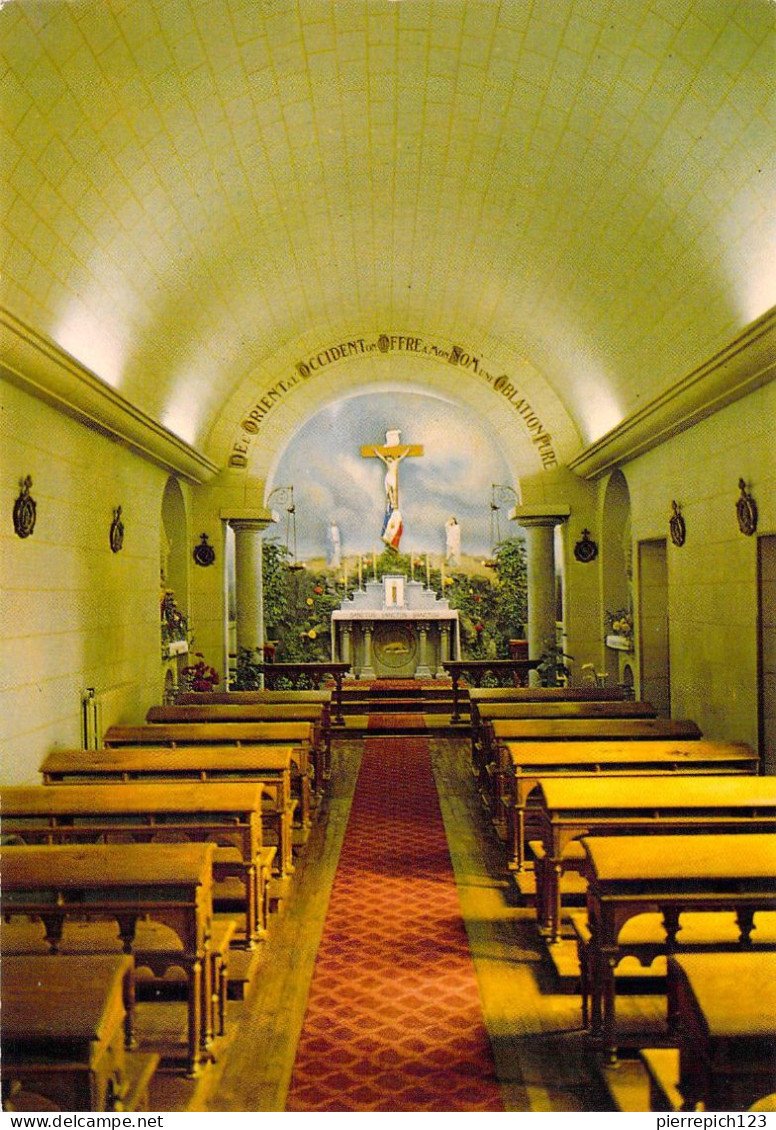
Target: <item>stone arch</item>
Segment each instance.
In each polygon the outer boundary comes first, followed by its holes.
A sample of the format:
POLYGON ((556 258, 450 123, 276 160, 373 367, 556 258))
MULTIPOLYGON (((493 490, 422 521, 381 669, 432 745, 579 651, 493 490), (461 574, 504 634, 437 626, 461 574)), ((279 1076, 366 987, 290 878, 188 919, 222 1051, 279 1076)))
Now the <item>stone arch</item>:
POLYGON ((162 589, 173 590, 177 606, 184 612, 189 608, 189 579, 188 528, 186 507, 180 483, 173 475, 167 481, 162 495, 160 533, 160 577, 162 589))
POLYGON ((601 527, 601 558, 604 608, 611 611, 616 609, 632 607, 632 553, 630 493, 625 475, 618 469, 613 472, 605 486, 601 527))

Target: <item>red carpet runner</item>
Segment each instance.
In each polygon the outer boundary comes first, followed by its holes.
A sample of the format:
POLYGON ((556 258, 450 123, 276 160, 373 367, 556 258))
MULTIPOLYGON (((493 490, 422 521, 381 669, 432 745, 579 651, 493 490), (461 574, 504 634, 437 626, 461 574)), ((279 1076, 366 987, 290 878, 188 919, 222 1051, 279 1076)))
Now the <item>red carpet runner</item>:
POLYGON ((318 955, 286 1106, 286 1111, 503 1111, 458 897, 431 767, 427 738, 366 738, 365 750, 318 955))

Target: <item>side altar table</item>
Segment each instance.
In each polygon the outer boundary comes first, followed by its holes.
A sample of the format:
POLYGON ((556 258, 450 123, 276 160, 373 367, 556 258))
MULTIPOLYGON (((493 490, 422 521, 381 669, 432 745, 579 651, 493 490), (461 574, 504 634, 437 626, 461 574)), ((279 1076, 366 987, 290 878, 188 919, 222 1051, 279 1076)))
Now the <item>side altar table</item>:
POLYGON ((460 658, 460 634, 458 612, 423 584, 400 575, 385 575, 381 581, 369 581, 333 612, 331 625, 332 659, 348 663, 354 676, 361 679, 435 677, 442 669, 443 662, 460 658))

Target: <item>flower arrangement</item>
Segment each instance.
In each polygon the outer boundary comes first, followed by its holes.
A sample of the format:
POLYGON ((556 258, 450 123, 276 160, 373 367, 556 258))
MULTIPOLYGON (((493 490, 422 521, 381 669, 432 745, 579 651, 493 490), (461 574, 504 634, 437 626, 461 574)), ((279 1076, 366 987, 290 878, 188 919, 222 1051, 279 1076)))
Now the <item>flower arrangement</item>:
POLYGON ((206 663, 202 653, 195 653, 196 663, 182 668, 181 675, 186 684, 194 691, 209 691, 220 682, 220 677, 216 669, 206 663))
POLYGON ((627 609, 620 609, 612 612, 606 611, 605 616, 607 634, 612 634, 630 638, 633 634, 633 615, 631 611, 627 609))

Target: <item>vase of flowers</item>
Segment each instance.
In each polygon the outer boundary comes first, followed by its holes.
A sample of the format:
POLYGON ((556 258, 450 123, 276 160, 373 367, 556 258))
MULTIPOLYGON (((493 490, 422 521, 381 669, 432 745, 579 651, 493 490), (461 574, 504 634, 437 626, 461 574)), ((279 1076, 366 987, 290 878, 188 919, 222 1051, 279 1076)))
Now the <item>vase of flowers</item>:
POLYGON ((193 691, 211 691, 220 681, 220 677, 215 668, 206 663, 202 653, 195 653, 196 662, 181 669, 181 676, 186 686, 193 691))
POLYGON ((606 646, 615 650, 626 651, 633 651, 633 613, 627 609, 621 609, 605 613, 606 633, 605 640, 606 646))

